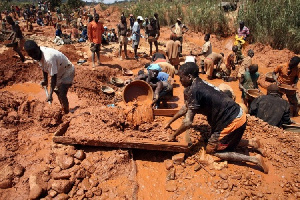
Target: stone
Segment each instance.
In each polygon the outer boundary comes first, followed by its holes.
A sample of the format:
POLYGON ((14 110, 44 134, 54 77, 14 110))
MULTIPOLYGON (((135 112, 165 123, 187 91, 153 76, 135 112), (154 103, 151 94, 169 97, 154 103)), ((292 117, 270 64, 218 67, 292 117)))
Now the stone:
POLYGON ((75 185, 74 188, 73 186, 71 190, 68 194, 72 199, 74 197, 77 191, 77 187, 75 185))
POLYGON ((82 169, 80 170, 76 173, 76 178, 78 179, 82 179, 86 177, 86 171, 82 169))
POLYGON ((89 184, 90 182, 91 187, 97 187, 99 183, 97 179, 93 177, 89 179, 89 184))
POLYGON ((57 191, 56 191, 52 189, 48 191, 49 196, 53 197, 52 198, 56 196, 57 195, 57 191))
POLYGON ((13 184, 12 180, 10 179, 6 179, 2 181, 0 181, 0 188, 3 189, 11 188, 13 184))
POLYGON ((13 171, 16 176, 22 176, 24 172, 24 167, 20 165, 17 165, 14 169, 14 171, 13 171))
POLYGON ((172 157, 173 163, 176 164, 181 164, 184 160, 185 153, 184 155, 184 153, 180 153, 178 154, 177 154, 173 156, 172 157))
POLYGON ((89 180, 90 179, 86 178, 82 180, 84 181, 81 182, 81 188, 86 191, 90 189, 91 185, 90 186, 89 180))
POLYGON ((243 176, 239 174, 237 175, 232 175, 231 178, 232 179, 240 180, 242 177, 243 176))
POLYGON ((76 158, 74 158, 74 161, 75 165, 80 165, 81 164, 81 160, 80 160, 76 158))
POLYGON ((37 183, 37 177, 35 175, 31 175, 29 178, 29 184, 30 190, 29 195, 29 199, 36 199, 40 197, 43 192, 43 188, 39 185, 37 183))
POLYGON ((71 189, 73 185, 73 183, 71 181, 67 180, 54 180, 52 184, 52 189, 58 192, 59 193, 68 193, 71 189))
POLYGON ((86 197, 88 198, 92 198, 94 195, 92 191, 87 191, 85 194, 86 197))
POLYGON ((229 186, 229 184, 227 183, 223 183, 220 188, 224 190, 227 190, 229 186))
POLYGON ((80 160, 83 160, 85 158, 85 154, 83 150, 79 150, 75 153, 74 157, 80 160))
POLYGON ((93 187, 91 191, 92 191, 95 196, 101 196, 102 192, 102 190, 99 186, 97 187, 93 187))
POLYGON ((175 180, 175 168, 171 168, 167 173, 166 181, 167 179, 167 181, 171 180, 175 180))
POLYGON ((61 168, 58 166, 56 166, 53 170, 52 172, 57 173, 61 171, 61 168))
POLYGON ((220 173, 219 176, 221 178, 224 180, 227 180, 228 179, 228 175, 224 173, 220 173))
POLYGON ((70 197, 66 194, 62 193, 60 194, 59 194, 52 200, 68 200, 69 198, 70 197))
POLYGON ((52 178, 56 180, 61 179, 69 179, 71 176, 69 172, 64 170, 58 173, 52 173, 52 178))
POLYGON ((173 192, 177 190, 176 182, 172 180, 171 181, 167 181, 166 184, 166 191, 171 192, 173 192))
POLYGON ((173 161, 171 160, 166 160, 164 161, 166 169, 168 170, 172 168, 173 166, 173 161))
POLYGON ((84 190, 82 188, 78 190, 76 194, 77 196, 81 196, 84 195, 84 190))
POLYGON ((223 168, 227 168, 228 166, 228 162, 226 161, 222 162, 219 163, 215 162, 213 164, 214 169, 218 170, 222 170, 223 168))
POLYGON ((70 156, 64 155, 62 156, 60 156, 56 157, 56 162, 62 169, 66 169, 70 168, 75 164, 74 162, 74 158, 70 156))

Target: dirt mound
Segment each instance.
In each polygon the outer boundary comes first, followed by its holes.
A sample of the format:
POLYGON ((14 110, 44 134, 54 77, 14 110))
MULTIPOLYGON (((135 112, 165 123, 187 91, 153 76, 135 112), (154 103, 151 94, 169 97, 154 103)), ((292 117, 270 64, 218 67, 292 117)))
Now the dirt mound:
POLYGON ((71 86, 71 91, 76 92, 79 98, 84 98, 82 97, 89 99, 90 102, 95 103, 100 103, 107 104, 114 103, 114 95, 108 95, 104 94, 101 90, 101 86, 103 85, 107 85, 115 89, 116 90, 118 90, 118 88, 110 83, 110 77, 112 77, 116 76, 121 73, 118 69, 113 69, 105 67, 101 70, 97 70, 93 71, 88 69, 76 68, 75 72, 75 76, 72 87, 71 86))
POLYGON ((72 62, 77 62, 80 58, 80 56, 76 53, 76 49, 74 45, 70 44, 65 44, 58 50, 60 51, 72 62))
MULTIPOLYGON (((88 110, 90 114, 81 115, 72 119, 70 123, 69 127, 65 135, 74 138, 96 140, 114 142, 118 142, 134 140, 140 140, 147 139, 155 141, 167 141, 167 131, 164 131, 163 127, 163 123, 159 120, 153 120, 153 115, 151 116, 152 120, 144 121, 139 121, 142 119, 133 119, 127 116, 133 113, 134 107, 128 107, 124 109, 120 107, 110 108, 101 107, 103 108, 90 107, 88 110), (133 122, 132 120, 138 120, 133 122)), ((145 116, 139 112, 139 116, 145 116)))
POLYGON ((0 119, 3 125, 7 128, 14 128, 21 129, 30 125, 34 123, 39 124, 44 128, 48 128, 50 129, 57 126, 61 123, 62 117, 62 113, 59 108, 60 107, 55 107, 45 106, 45 103, 35 100, 27 100, 27 96, 17 93, 13 93, 5 91, 0 92, 1 96, 0 97, 0 119))
POLYGON ((26 64, 21 62, 17 54, 10 48, 2 54, 0 58, 0 76, 2 77, 0 80, 0 88, 2 88, 8 85, 12 85, 12 84, 20 82, 33 81, 41 80, 42 78, 42 74, 37 64, 31 63, 26 64))

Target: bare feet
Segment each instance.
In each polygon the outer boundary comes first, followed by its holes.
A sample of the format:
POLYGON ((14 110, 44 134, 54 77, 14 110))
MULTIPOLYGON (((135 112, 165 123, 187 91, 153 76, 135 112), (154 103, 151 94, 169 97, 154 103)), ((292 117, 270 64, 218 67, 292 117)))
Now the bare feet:
POLYGON ((262 156, 258 154, 254 156, 257 158, 257 165, 259 166, 263 169, 264 173, 268 174, 269 169, 267 165, 265 163, 262 156))
POLYGON ((261 155, 265 157, 266 155, 266 153, 260 142, 257 138, 253 138, 252 141, 252 147, 258 151, 261 155))

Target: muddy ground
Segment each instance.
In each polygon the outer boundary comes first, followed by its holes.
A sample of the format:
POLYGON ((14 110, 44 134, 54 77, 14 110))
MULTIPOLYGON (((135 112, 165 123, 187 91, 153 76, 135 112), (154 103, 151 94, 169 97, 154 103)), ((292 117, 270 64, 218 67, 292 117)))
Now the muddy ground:
MULTIPOLYGON (((45 94, 39 84, 42 78, 42 73, 38 65, 28 57, 26 62, 22 64, 14 52, 0 43, 0 135, 0 199, 34 199, 38 198, 51 199, 213 199, 300 199, 299 158, 299 134, 272 127, 254 117, 248 117, 248 126, 243 138, 257 138, 262 142, 266 151, 265 159, 270 171, 266 175, 257 167, 249 163, 223 162, 212 156, 206 155, 203 149, 205 135, 210 129, 204 116, 197 115, 190 133, 194 145, 189 153, 181 154, 166 152, 95 147, 56 144, 52 140, 54 132, 65 122, 71 120, 67 134, 81 138, 91 137, 116 141, 129 140, 133 138, 141 140, 166 141, 166 133, 162 127, 170 117, 155 117, 153 122, 133 126, 128 117, 128 108, 122 102, 122 88, 110 84, 110 78, 116 76, 125 80, 131 77, 122 76, 122 68, 131 69, 135 73, 150 61, 148 44, 142 39, 139 51, 141 58, 137 61, 133 59, 132 47, 128 45, 130 59, 121 61, 118 57, 118 44, 114 43, 103 47, 101 53, 101 65, 92 70, 90 60, 89 43, 56 46, 52 42, 54 31, 53 27, 39 27, 38 31, 31 33, 24 31, 26 38, 35 39, 38 44, 55 48, 63 52, 74 63, 76 70, 75 80, 68 94, 72 114, 62 115, 59 103, 55 95, 52 105, 47 104, 45 94), (115 95, 106 95, 100 89, 104 84, 116 90, 115 95), (87 58, 89 62, 78 65, 77 60, 87 58), (197 167, 199 162, 204 164, 209 172, 197 167), (113 103, 116 107, 107 107, 113 103), (85 112, 90 113, 78 115, 85 112)), ((245 53, 250 47, 256 52, 252 62, 259 64, 259 72, 263 74, 273 70, 275 66, 288 61, 295 53, 285 50, 276 50, 261 44, 250 44, 244 49, 245 53)), ((199 49, 203 43, 203 34, 190 31, 184 37, 183 55, 187 55, 190 50, 199 49)), ((218 38, 213 35, 211 39, 213 51, 224 52, 226 57, 230 51, 227 47, 232 43, 232 38, 218 38)), ((120 12, 114 7, 103 12, 105 23, 109 28, 116 26, 120 12)), ((173 108, 180 108, 183 103, 183 89, 176 75, 175 79, 177 86, 174 90, 174 100, 168 104, 173 108)), ((162 27, 159 49, 163 51, 170 32, 167 27, 162 27)), ((237 97, 236 102, 242 101, 237 82, 229 82, 237 97)), ((237 149, 242 153, 253 155, 258 153, 250 149, 237 149)), ((222 80, 211 80, 212 84, 219 85, 222 80)), ((179 120, 174 124, 173 130, 181 124, 179 120)), ((299 117, 293 120, 300 122, 299 117)))

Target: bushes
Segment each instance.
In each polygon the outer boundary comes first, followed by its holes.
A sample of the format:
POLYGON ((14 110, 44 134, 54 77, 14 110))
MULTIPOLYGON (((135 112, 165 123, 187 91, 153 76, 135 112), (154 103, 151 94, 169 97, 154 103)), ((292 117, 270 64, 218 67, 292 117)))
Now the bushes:
POLYGON ((250 29, 250 33, 252 34, 255 41, 260 42, 266 44, 270 44, 273 48, 280 49, 287 48, 294 51, 296 53, 300 53, 300 5, 299 0, 271 0, 257 1, 255 2, 246 0, 248 1, 244 1, 239 10, 238 19, 244 21, 246 26, 250 29))
MULTIPOLYGON (((200 31, 204 33, 213 33, 217 35, 224 36, 232 35, 232 33, 236 33, 237 27, 240 20, 244 21, 246 26, 249 28, 254 40, 265 44, 269 44, 274 48, 280 49, 287 48, 294 51, 296 53, 300 53, 300 5, 299 0, 262 0, 258 1, 250 0, 241 0, 238 4, 238 16, 236 19, 236 12, 225 13, 220 4, 221 0, 163 0, 154 0, 150 1, 142 0, 140 2, 128 3, 120 5, 128 17, 131 12, 135 16, 152 17, 156 11, 159 15, 161 25, 165 25, 169 26, 175 23, 177 18, 181 17, 188 27, 196 31, 200 31)), ((225 0, 228 1, 235 1, 233 0, 225 0)))

